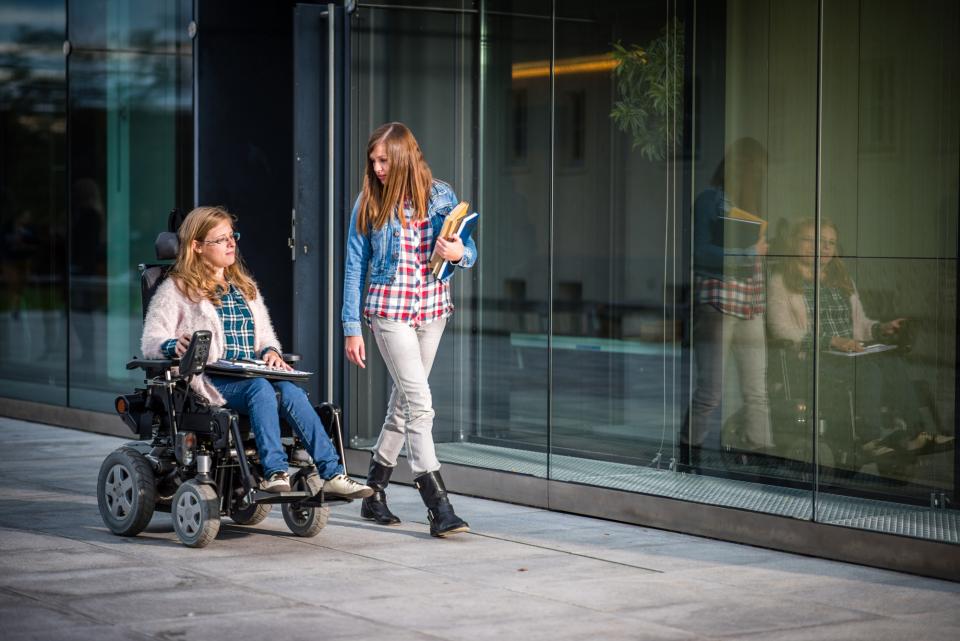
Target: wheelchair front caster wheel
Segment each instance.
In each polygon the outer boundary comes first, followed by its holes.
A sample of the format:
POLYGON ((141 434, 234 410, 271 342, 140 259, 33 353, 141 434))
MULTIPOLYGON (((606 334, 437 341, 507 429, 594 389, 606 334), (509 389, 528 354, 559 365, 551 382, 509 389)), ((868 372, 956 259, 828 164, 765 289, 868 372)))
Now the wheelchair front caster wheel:
POLYGON ((171 508, 171 513, 174 529, 180 541, 186 546, 197 548, 205 547, 217 536, 220 527, 219 506, 218 496, 212 487, 191 480, 182 484, 174 495, 171 508))
POLYGON ((297 536, 307 538, 315 536, 326 526, 330 512, 330 507, 305 507, 298 503, 286 503, 282 505, 283 518, 291 532, 297 536))
POLYGON ((155 479, 152 466, 142 454, 130 448, 122 447, 109 454, 101 465, 97 486, 98 507, 103 521, 114 534, 122 536, 134 536, 140 533, 149 523, 154 513, 156 501, 156 492, 155 479))
POLYGON ((257 525, 267 518, 272 509, 273 505, 268 503, 262 503, 260 504, 254 504, 235 510, 230 514, 230 518, 238 525, 257 525))

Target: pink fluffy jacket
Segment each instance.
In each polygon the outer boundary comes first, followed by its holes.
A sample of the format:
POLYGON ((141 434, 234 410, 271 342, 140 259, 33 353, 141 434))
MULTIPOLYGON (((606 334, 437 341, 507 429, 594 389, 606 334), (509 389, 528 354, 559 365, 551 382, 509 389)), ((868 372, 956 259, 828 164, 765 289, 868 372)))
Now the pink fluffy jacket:
MULTIPOLYGON (((210 330, 212 334, 208 362, 213 362, 224 357, 225 341, 222 323, 215 307, 209 300, 192 301, 178 289, 172 278, 167 278, 159 287, 151 300, 144 323, 141 345, 141 350, 145 358, 167 358, 160 350, 165 341, 200 330, 210 330)), ((262 295, 258 290, 255 298, 246 301, 253 317, 255 334, 254 347, 257 354, 268 347, 272 347, 282 352, 262 295)), ((191 387, 214 405, 225 405, 225 400, 205 376, 192 379, 191 387)))
MULTIPOLYGON (((767 318, 768 332, 773 338, 786 339, 798 344, 802 341, 809 331, 809 326, 803 294, 790 291, 785 284, 782 274, 776 272, 769 278, 767 297, 767 318)), ((870 340, 875 321, 867 317, 858 295, 855 290, 850 298, 853 338, 861 341, 870 340)))

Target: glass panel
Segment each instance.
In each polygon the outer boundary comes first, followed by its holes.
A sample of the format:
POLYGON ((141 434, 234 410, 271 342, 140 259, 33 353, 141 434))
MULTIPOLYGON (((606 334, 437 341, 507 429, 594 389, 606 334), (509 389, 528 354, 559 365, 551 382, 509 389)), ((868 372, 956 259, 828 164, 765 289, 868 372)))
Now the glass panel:
POLYGON ((682 374, 678 297, 687 279, 677 261, 682 243, 678 222, 676 164, 680 161, 683 87, 683 23, 668 17, 672 2, 629 2, 583 3, 563 1, 557 3, 555 79, 554 224, 553 287, 551 478, 646 491, 668 472, 681 412, 674 391, 682 374))
POLYGON ((29 0, 6 2, 0 12, 0 239, 0 391, 3 396, 66 405, 66 361, 67 339, 66 290, 66 200, 65 196, 66 110, 66 73, 62 45, 65 38, 64 3, 38 4, 29 0))
MULTIPOLYGON (((472 14, 360 7, 352 16, 351 87, 351 190, 355 195, 361 190, 367 139, 371 132, 386 121, 402 121, 411 128, 435 177, 450 183, 458 197, 475 203, 471 135, 474 93, 471 78, 475 56, 470 44, 476 19, 472 14)), ((470 395, 459 374, 472 369, 470 311, 474 288, 473 272, 465 272, 453 280, 452 293, 457 312, 449 322, 432 368, 431 385, 436 417, 433 430, 440 460, 449 460, 449 446, 463 440, 470 395)), ((367 328, 363 330, 369 358, 366 370, 351 369, 351 446, 361 448, 373 446, 379 434, 393 383, 367 328)))
POLYGON ((70 40, 74 49, 121 50, 134 50, 144 52, 157 52, 176 53, 178 45, 186 35, 187 22, 181 19, 183 15, 189 15, 189 4, 184 0, 167 0, 162 2, 132 3, 127 0, 71 0, 66 3, 69 7, 70 40))
POLYGON ((396 10, 409 10, 412 6, 418 9, 431 10, 453 10, 476 11, 480 0, 378 0, 377 1, 368 3, 364 2, 361 3, 361 9, 366 9, 363 5, 368 4, 377 6, 379 8, 385 7, 396 8, 396 10))
POLYGON ((907 535, 960 542, 960 511, 957 504, 956 395, 958 160, 960 156, 960 46, 955 36, 960 24, 960 12, 955 2, 928 0, 906 6, 887 0, 868 0, 858 3, 827 3, 824 11, 823 120, 821 248, 819 406, 820 439, 832 454, 818 481, 818 520, 907 535), (859 343, 879 345, 888 351, 847 356, 834 353, 860 348, 859 343), (911 42, 911 47, 891 49, 890 43, 911 42))
POLYGON ((548 316, 550 231, 549 218, 550 154, 550 1, 488 2, 481 42, 482 119, 479 139, 483 243, 477 273, 480 288, 476 324, 478 332, 478 368, 471 383, 476 389, 475 422, 470 439, 473 456, 487 466, 544 477, 547 473, 549 363, 546 337, 548 316))
POLYGON ((723 31, 696 28, 694 54, 688 67, 693 103, 687 142, 693 158, 690 166, 692 275, 689 293, 690 397, 677 448, 679 471, 701 475, 696 482, 684 474, 666 488, 675 496, 807 519, 812 517, 813 441, 812 419, 813 360, 800 351, 774 321, 782 308, 773 298, 784 265, 792 256, 784 235, 790 220, 800 212, 815 213, 816 201, 817 77, 818 7, 815 1, 784 3, 767 0, 741 0, 719 5, 697 4, 696 15, 686 17, 685 26, 723 24, 723 31))
MULTIPOLYGON (((401 120, 412 128, 436 177, 449 181, 460 198, 482 213, 477 239, 481 252, 477 268, 456 275, 451 285, 457 311, 447 326, 430 378, 436 416, 433 431, 440 460, 546 476, 546 351, 539 343, 529 352, 511 342, 512 332, 543 336, 546 326, 547 276, 547 203, 549 128, 548 78, 550 35, 549 2, 491 2, 480 35, 480 14, 360 8, 352 19, 352 144, 353 190, 359 192, 367 137, 376 126, 390 120, 401 120), (476 153, 477 137, 485 142, 476 153)), ((371 447, 377 439, 392 382, 379 357, 372 357, 365 371, 351 370, 352 446, 371 447)), ((366 345, 374 345, 365 328, 366 345)))
POLYGON ((128 372, 124 366, 131 354, 138 353, 142 314, 137 264, 152 260, 154 238, 165 228, 167 212, 177 205, 177 125, 191 109, 190 91, 183 91, 183 73, 189 69, 189 56, 74 51, 70 58, 71 178, 71 338, 70 365, 72 406, 109 411, 116 393, 129 390, 139 379, 137 372, 128 372))

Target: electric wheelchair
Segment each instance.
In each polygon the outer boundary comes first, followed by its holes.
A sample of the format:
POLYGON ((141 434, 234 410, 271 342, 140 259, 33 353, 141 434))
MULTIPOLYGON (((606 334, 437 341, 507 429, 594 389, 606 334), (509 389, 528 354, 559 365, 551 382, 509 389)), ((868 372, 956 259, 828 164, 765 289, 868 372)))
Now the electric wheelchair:
MULTIPOLYGON (((115 400, 115 409, 124 422, 140 440, 129 442, 108 455, 101 465, 97 487, 99 511, 106 526, 117 536, 135 536, 145 529, 156 511, 170 512, 176 534, 184 546, 206 547, 218 535, 221 517, 228 517, 238 525, 255 525, 266 519, 274 504, 281 504, 283 519, 294 535, 311 538, 326 526, 331 503, 350 503, 350 499, 323 496, 322 481, 310 457, 290 428, 281 418, 281 439, 291 467, 297 469, 290 478, 291 492, 271 493, 260 490, 261 470, 249 420, 230 409, 212 406, 190 388, 190 380, 204 372, 212 333, 202 330, 193 334, 189 347, 180 359, 133 359, 126 364, 127 370, 140 369, 145 372, 145 386, 115 400)), ((328 402, 314 407, 344 462, 340 409, 328 402)), ((144 315, 151 298, 171 266, 167 264, 140 265, 144 315)), ((171 231, 161 233, 155 242, 158 261, 176 257, 178 240, 171 222, 171 231)), ((283 355, 289 363, 300 359, 294 355, 283 355)))
MULTIPOLYGON (((752 454, 742 447, 743 411, 735 412, 723 425, 724 460, 729 470, 752 459, 755 474, 772 479, 797 481, 805 488, 814 480, 813 433, 814 419, 812 410, 813 388, 813 356, 788 340, 770 339, 767 345, 768 360, 767 381, 774 447, 760 454, 752 454)), ((896 432, 889 426, 868 424, 858 410, 856 399, 856 361, 824 352, 821 358, 830 360, 822 363, 819 372, 819 415, 816 421, 817 439, 817 482, 824 487, 856 474, 866 465, 875 464, 878 474, 885 477, 904 475, 909 462, 898 456, 880 457, 864 447, 867 442, 885 433, 878 441, 896 442, 897 438, 906 439, 905 431, 896 432)), ((895 358, 912 351, 912 327, 887 341, 897 346, 897 352, 868 355, 870 359, 895 358)), ((933 413, 935 408, 920 405, 933 413)), ((916 386, 912 380, 902 384, 916 386)))

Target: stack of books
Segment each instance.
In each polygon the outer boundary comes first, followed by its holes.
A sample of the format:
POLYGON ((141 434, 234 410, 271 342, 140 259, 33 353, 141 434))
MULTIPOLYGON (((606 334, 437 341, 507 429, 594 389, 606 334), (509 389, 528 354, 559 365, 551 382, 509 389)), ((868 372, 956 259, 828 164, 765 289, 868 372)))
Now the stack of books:
MULTIPOLYGON (((440 237, 447 239, 455 234, 465 243, 475 229, 479 216, 477 212, 469 213, 469 202, 463 201, 458 204, 447 216, 441 229, 440 237)), ((441 280, 447 277, 452 273, 454 266, 448 261, 443 259, 438 255, 434 254, 430 263, 431 270, 435 277, 441 280)))

